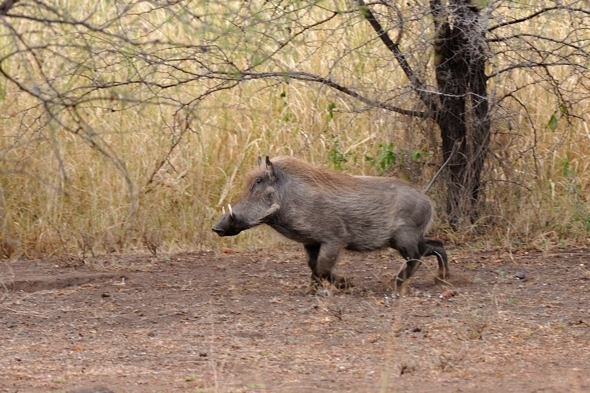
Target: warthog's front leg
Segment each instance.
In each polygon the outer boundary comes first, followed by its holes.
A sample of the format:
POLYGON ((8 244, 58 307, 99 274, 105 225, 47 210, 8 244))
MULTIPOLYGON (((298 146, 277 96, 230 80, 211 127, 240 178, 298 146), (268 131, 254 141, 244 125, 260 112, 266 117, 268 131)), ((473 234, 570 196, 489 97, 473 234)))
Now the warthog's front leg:
POLYGON ((322 244, 305 244, 304 247, 307 257, 308 261, 308 265, 312 272, 311 275, 310 283, 306 292, 308 294, 312 294, 316 293, 319 288, 319 282, 315 277, 314 272, 316 271, 316 267, 321 245, 322 244))
POLYGON ((353 285, 343 277, 337 275, 332 273, 332 270, 337 261, 341 247, 337 245, 328 243, 320 244, 306 245, 304 246, 308 259, 308 264, 312 272, 310 285, 306 293, 316 293, 321 280, 327 280, 338 288, 344 289, 353 285))
POLYGON ((304 247, 307 257, 308 261, 308 265, 312 272, 314 272, 316 268, 318 258, 320 250, 321 245, 319 244, 305 244, 304 247))

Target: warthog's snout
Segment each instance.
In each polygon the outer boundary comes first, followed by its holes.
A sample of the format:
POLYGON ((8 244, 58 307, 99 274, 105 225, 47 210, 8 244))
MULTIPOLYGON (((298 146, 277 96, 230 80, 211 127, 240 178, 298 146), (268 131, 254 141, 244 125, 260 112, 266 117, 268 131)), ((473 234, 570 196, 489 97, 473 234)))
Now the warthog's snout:
POLYGON ((225 235, 225 231, 224 229, 217 226, 213 226, 212 229, 212 230, 220 236, 223 237, 225 235))
POLYGON ((223 210, 223 216, 211 229, 221 237, 226 236, 232 236, 237 234, 241 231, 236 224, 236 217, 230 204, 228 204, 229 214, 226 214, 224 207, 223 210))

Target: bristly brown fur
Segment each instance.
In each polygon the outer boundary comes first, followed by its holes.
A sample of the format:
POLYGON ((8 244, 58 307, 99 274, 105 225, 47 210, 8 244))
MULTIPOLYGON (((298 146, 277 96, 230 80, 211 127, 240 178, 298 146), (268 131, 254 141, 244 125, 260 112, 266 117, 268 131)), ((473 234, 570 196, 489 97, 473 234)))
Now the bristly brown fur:
MULTIPOLYGON (((273 166, 278 170, 299 178, 305 180, 307 184, 316 186, 321 189, 329 188, 333 190, 346 189, 359 189, 361 185, 353 176, 325 168, 312 165, 306 162, 290 156, 279 156, 272 159, 273 166)), ((245 187, 249 186, 255 177, 262 175, 266 168, 258 168, 247 174, 246 178, 245 187)))

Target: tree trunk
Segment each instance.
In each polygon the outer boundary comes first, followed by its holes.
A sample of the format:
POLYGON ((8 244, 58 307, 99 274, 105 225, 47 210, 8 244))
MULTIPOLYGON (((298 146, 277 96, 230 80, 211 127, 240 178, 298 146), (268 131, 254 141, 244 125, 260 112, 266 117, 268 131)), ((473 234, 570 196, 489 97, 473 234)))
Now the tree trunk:
POLYGON ((481 174, 489 146, 490 130, 489 110, 486 86, 485 64, 487 53, 484 37, 485 30, 482 26, 478 10, 467 0, 451 0, 449 6, 442 6, 440 0, 430 0, 436 34, 434 43, 436 76, 440 97, 440 106, 434 118, 440 129, 443 145, 444 160, 448 158, 456 142, 460 145, 448 166, 447 191, 447 211, 451 225, 457 230, 477 220, 478 203, 481 189, 481 174), (452 18, 453 25, 448 21, 452 18))

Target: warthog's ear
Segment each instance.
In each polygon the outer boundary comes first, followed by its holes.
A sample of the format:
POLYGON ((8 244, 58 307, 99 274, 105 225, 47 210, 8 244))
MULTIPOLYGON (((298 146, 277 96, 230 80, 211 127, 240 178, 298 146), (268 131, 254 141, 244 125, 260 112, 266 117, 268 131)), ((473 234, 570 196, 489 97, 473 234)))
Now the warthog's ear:
POLYGON ((269 158, 269 156, 266 156, 266 168, 265 173, 272 181, 276 180, 276 175, 273 164, 272 163, 269 158))
POLYGON ((262 168, 262 160, 260 156, 258 156, 257 159, 257 164, 259 168, 262 168))

